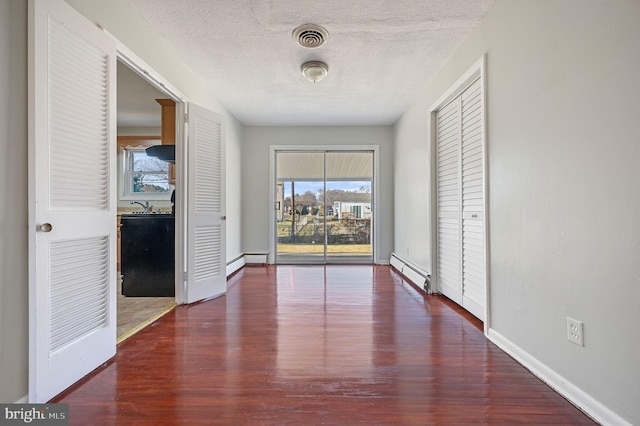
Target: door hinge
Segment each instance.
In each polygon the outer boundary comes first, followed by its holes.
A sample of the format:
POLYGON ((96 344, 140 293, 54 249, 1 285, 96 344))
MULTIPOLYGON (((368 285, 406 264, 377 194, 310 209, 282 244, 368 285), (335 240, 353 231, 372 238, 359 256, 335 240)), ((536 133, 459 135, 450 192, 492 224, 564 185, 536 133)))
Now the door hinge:
POLYGON ((184 272, 183 278, 186 283, 188 280, 188 273, 186 272, 184 272))
POLYGON ((189 123, 189 115, 190 114, 186 113, 184 115, 184 121, 185 123, 189 123))

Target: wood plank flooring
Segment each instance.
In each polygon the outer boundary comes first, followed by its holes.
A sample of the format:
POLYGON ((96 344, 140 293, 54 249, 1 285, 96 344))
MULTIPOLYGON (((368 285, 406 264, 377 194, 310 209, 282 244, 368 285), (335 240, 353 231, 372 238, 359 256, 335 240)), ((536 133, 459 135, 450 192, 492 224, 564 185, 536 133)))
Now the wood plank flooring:
POLYGON ((290 266, 246 267, 230 279, 227 296, 188 306, 180 306, 119 345, 115 358, 53 401, 70 404, 71 425, 315 425, 535 424, 595 424, 586 416, 491 343, 482 334, 479 323, 443 297, 420 295, 387 266, 290 266))

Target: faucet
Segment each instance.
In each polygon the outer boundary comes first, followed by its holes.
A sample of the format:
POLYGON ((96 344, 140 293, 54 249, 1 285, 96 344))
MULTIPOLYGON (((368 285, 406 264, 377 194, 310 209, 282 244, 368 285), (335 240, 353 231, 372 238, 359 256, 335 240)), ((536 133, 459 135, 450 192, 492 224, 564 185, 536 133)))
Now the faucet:
POLYGON ((141 201, 143 202, 137 201, 131 201, 130 204, 132 205, 137 204, 143 207, 144 209, 144 213, 148 213, 149 211, 149 205, 150 207, 149 201, 145 200, 141 201))

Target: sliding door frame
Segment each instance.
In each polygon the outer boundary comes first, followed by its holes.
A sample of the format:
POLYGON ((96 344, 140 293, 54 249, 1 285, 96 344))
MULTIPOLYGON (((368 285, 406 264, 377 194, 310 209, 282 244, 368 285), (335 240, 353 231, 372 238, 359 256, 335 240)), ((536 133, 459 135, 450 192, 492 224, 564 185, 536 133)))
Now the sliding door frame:
MULTIPOLYGON (((349 152, 373 152, 372 208, 373 216, 371 227, 372 235, 373 264, 381 264, 379 256, 379 205, 378 201, 379 187, 378 181, 379 171, 379 145, 270 145, 270 172, 269 221, 270 225, 269 238, 269 243, 270 251, 268 257, 268 264, 275 264, 277 257, 276 218, 275 200, 276 196, 276 156, 277 152, 338 152, 342 151, 349 152)), ((332 263, 338 263, 335 258, 331 258, 332 263)))

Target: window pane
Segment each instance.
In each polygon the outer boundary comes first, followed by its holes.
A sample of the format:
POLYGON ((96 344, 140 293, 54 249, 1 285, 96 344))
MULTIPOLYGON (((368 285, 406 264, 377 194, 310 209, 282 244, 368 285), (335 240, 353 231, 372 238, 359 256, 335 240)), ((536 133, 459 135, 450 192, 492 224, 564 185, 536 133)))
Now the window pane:
POLYGON ((327 258, 337 258, 341 256, 373 256, 371 232, 372 214, 373 152, 327 152, 326 159, 327 180, 326 184, 327 226, 327 258))
POLYGON ((146 155, 146 152, 142 151, 132 151, 133 159, 133 172, 161 172, 168 173, 168 163, 155 157, 150 157, 146 155))
POLYGON ((281 205, 277 226, 278 256, 306 256, 320 261, 324 261, 324 226, 322 216, 322 202, 318 197, 324 187, 323 179, 324 173, 324 153, 318 152, 278 152, 277 157, 277 172, 278 184, 281 191, 279 200, 281 205))
POLYGON ((170 189, 168 177, 168 174, 164 173, 133 173, 132 178, 132 193, 168 193, 170 189))

